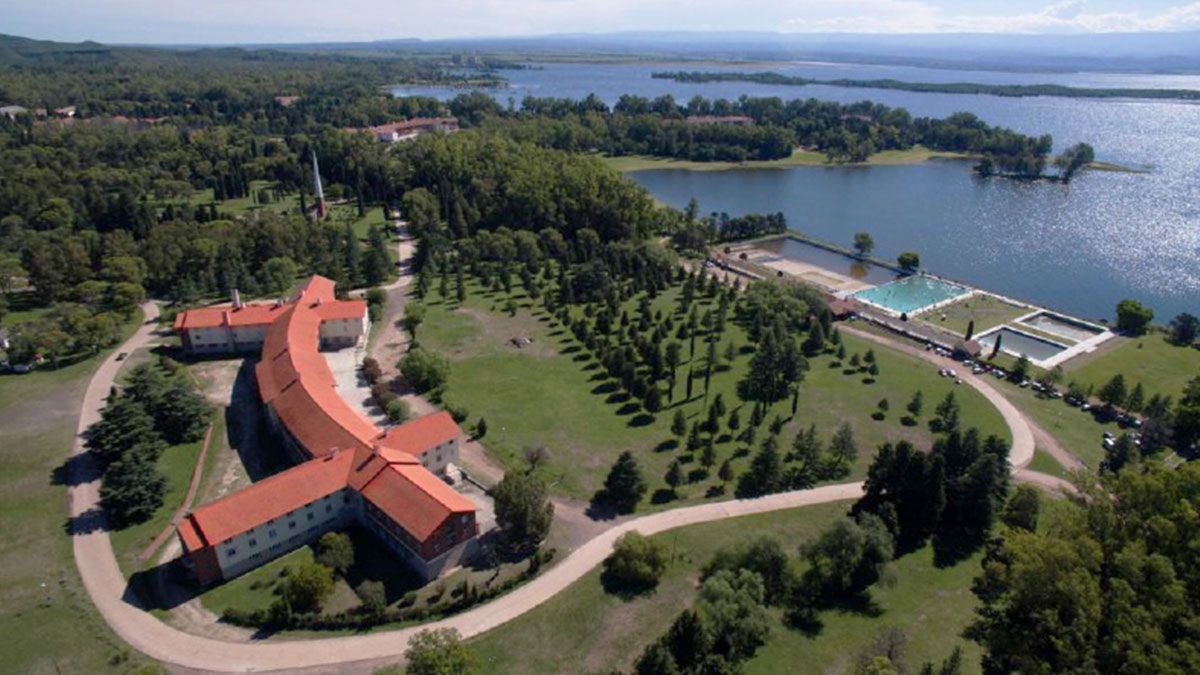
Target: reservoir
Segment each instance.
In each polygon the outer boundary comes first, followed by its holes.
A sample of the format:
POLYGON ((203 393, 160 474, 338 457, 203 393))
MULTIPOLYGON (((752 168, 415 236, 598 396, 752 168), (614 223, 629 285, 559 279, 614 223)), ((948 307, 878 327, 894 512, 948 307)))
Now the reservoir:
MULTIPOLYGON (((1056 150, 1081 141, 1093 144, 1098 159, 1149 170, 1143 174, 1085 172, 1069 185, 976 179, 965 162, 934 161, 912 166, 836 167, 698 172, 655 170, 628 174, 663 201, 680 208, 694 195, 704 213, 784 212, 790 226, 817 238, 848 247, 856 230, 873 234, 877 256, 892 259, 903 250, 917 251, 930 272, 1091 319, 1113 318, 1117 301, 1135 297, 1151 307, 1162 324, 1183 310, 1200 315, 1200 104, 1152 100, 1104 100, 1043 97, 1020 98, 813 86, 797 87, 740 82, 686 83, 650 78, 652 72, 676 70, 765 70, 816 78, 894 79, 925 82, 1054 83, 1078 86, 1200 89, 1199 76, 1084 73, 1005 73, 854 64, 783 63, 739 65, 639 63, 562 63, 500 73, 512 82, 509 88, 487 90, 502 103, 518 105, 525 95, 578 98, 594 93, 611 106, 625 93, 649 97, 670 93, 681 105, 694 95, 735 100, 741 95, 823 99, 842 102, 869 100, 909 110, 913 115, 943 117, 959 111, 973 112, 986 122, 1030 134, 1052 133, 1056 150)), ((451 97, 463 91, 448 88, 400 87, 395 93, 451 97)))

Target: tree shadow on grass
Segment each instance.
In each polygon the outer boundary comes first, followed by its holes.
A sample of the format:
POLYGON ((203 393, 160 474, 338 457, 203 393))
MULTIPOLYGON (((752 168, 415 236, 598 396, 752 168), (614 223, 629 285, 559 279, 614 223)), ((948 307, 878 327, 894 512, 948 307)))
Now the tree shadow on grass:
POLYGON ((659 443, 654 449, 655 452, 669 452, 679 448, 679 440, 672 438, 659 443))
POLYGON ((651 496, 650 501, 653 504, 658 505, 668 503, 678 498, 678 494, 673 490, 666 488, 661 488, 656 490, 651 496))
POLYGON ((591 393, 599 395, 610 394, 618 391, 619 387, 618 382, 610 380, 593 387, 591 393))
POLYGON ((568 355, 575 354, 581 351, 581 347, 576 344, 569 344, 560 350, 560 354, 564 355, 568 355))
POLYGON ((636 415, 629 420, 628 425, 630 427, 638 428, 647 426, 653 423, 656 418, 652 415, 648 413, 642 413, 636 415))
MULTIPOLYGON (((641 407, 638 403, 631 401, 626 403, 616 410, 616 414, 620 416, 631 415, 639 411, 641 407)), ((626 396, 627 400, 628 396, 626 396)))
POLYGON ((621 391, 616 391, 608 396, 605 400, 605 404, 617 404, 624 403, 630 400, 631 396, 627 392, 621 391))
POLYGON ((616 579, 606 571, 601 574, 601 583, 606 593, 617 597, 627 602, 635 599, 641 596, 652 594, 656 591, 656 584, 651 585, 635 584, 616 579))

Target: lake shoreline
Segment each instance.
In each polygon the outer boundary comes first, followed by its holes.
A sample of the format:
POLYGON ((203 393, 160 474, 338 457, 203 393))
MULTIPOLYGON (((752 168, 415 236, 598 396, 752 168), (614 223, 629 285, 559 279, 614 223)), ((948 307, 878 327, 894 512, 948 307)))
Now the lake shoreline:
MULTIPOLYGON (((906 150, 889 150, 874 154, 864 162, 833 163, 828 161, 823 153, 812 151, 797 150, 789 157, 776 160, 750 160, 742 162, 722 161, 705 162, 639 155, 621 156, 598 155, 600 161, 622 173, 656 170, 680 170, 705 172, 756 169, 827 168, 849 168, 879 166, 903 166, 920 164, 929 161, 977 161, 979 157, 963 153, 935 151, 919 146, 906 150)), ((1150 171, 1108 162, 1097 161, 1084 166, 1084 170, 1122 173, 1145 174, 1150 171)))

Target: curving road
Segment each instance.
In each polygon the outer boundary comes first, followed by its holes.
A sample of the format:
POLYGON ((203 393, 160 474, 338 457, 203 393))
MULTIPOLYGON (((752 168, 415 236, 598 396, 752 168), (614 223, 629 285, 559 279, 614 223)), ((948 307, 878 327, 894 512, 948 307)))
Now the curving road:
MULTIPOLYGON (((465 637, 475 636, 524 614, 561 592, 602 562, 619 536, 631 530, 652 534, 683 526, 772 511, 853 499, 862 494, 862 483, 847 483, 777 494, 757 499, 717 502, 660 512, 625 521, 600 533, 530 582, 486 604, 437 622, 392 631, 319 639, 234 643, 188 634, 167 625, 139 606, 117 564, 106 529, 73 535, 74 554, 85 588, 108 625, 133 648, 161 662, 186 669, 204 672, 256 672, 310 670, 334 672, 355 663, 402 659, 410 636, 429 628, 455 628, 465 637)), ((1001 413, 1013 435, 1012 456, 1015 477, 1049 487, 1062 487, 1063 481, 1021 468, 1033 458, 1034 434, 1019 411, 986 382, 968 374, 962 379, 986 397, 1001 413)), ((114 356, 109 356, 95 373, 85 394, 78 427, 80 434, 96 420, 120 367, 114 356)), ((70 515, 77 518, 97 520, 100 482, 73 483, 68 491, 70 515)), ((131 352, 147 344, 156 328, 158 308, 149 302, 143 306, 147 321, 118 351, 131 352)), ((855 330, 855 334, 903 351, 911 351, 886 338, 855 330)), ((82 440, 77 438, 71 455, 85 453, 82 440)), ((910 349, 920 358, 929 359, 920 349, 910 349)))

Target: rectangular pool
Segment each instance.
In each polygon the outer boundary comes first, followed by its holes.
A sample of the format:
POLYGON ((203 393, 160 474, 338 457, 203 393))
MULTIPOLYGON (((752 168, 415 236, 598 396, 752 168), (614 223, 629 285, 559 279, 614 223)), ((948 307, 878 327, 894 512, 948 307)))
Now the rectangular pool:
POLYGON ((860 281, 874 285, 883 284, 896 279, 897 275, 893 270, 868 262, 788 236, 784 236, 756 243, 754 247, 777 255, 789 260, 814 266, 860 281))
POLYGON ((1091 338, 1103 332, 1103 328, 1049 312, 1043 311, 1021 320, 1020 323, 1053 335, 1077 342, 1091 338))
POLYGON ((1001 350, 1016 355, 1024 355, 1035 361, 1044 361, 1066 350, 1067 346, 1004 326, 999 329, 978 338, 984 354, 989 354, 999 336, 1001 350))
POLYGON ((970 288, 922 274, 918 274, 873 288, 857 292, 853 297, 893 311, 899 314, 909 314, 969 294, 970 288))

